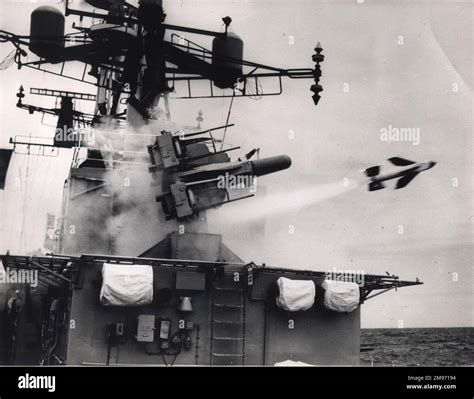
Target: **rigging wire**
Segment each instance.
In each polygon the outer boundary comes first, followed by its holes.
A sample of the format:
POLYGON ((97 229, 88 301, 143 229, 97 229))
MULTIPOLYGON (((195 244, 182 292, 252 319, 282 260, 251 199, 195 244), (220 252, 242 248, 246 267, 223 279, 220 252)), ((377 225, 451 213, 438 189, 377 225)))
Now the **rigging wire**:
POLYGON ((49 171, 51 166, 52 160, 49 156, 47 160, 46 170, 44 174, 44 180, 42 186, 41 184, 40 192, 38 198, 38 202, 35 213, 35 220, 38 220, 38 215, 42 204, 43 196, 45 192, 45 187, 50 185, 49 184, 49 171))
POLYGON ((224 130, 221 144, 220 149, 221 151, 223 148, 223 146, 225 142, 226 133, 227 129, 227 125, 229 124, 229 121, 232 109, 233 103, 233 101, 235 97, 235 89, 234 89, 229 108, 225 125, 226 125, 225 129, 224 130))
MULTIPOLYGON (((27 158, 25 178, 24 181, 24 189, 22 203, 22 220, 20 236, 20 251, 23 252, 23 247, 26 241, 27 235, 26 236, 25 226, 26 218, 27 202, 31 193, 28 192, 30 187, 29 188, 30 172, 30 168, 33 169, 33 176, 31 177, 36 177, 38 170, 37 166, 39 158, 40 157, 36 156, 31 165, 30 164, 30 157, 34 156, 30 152, 30 148, 28 148, 28 152, 29 153, 25 154, 27 158)), ((29 137, 31 142, 31 131, 29 137)))
MULTIPOLYGON (((30 185, 29 190, 25 196, 25 206, 27 206, 30 213, 33 208, 32 204, 30 204, 32 191, 35 191, 37 168, 37 157, 29 153, 28 157, 35 157, 31 161, 31 165, 28 167, 31 171, 31 176, 27 168, 26 182, 30 181, 30 185)), ((26 248, 24 249, 28 250, 28 244, 30 245, 30 249, 33 250, 33 248, 31 245, 32 241, 30 239, 29 235, 33 234, 34 236, 34 231, 29 224, 32 218, 28 217, 28 220, 25 226, 24 237, 24 241, 26 248)))
POLYGON ((29 162, 29 157, 27 154, 27 161, 25 177, 23 194, 22 199, 22 220, 20 234, 20 252, 23 252, 23 244, 24 234, 25 224, 26 202, 26 197, 28 188, 28 184, 29 162))
MULTIPOLYGON (((23 196, 23 190, 22 177, 22 173, 21 169, 20 164, 17 159, 19 157, 14 156, 13 159, 18 169, 18 173, 19 175, 18 179, 20 190, 20 197, 22 200, 23 196)), ((14 222, 14 218, 10 218, 8 219, 9 223, 8 231, 12 231, 13 229, 10 225, 14 222)), ((12 236, 13 235, 9 235, 8 237, 11 241, 12 236)), ((9 245, 8 244, 7 249, 11 249, 9 245)), ((11 244, 11 243, 9 240, 9 244, 11 244)))
MULTIPOLYGON (((41 158, 40 154, 36 153, 32 153, 26 156, 30 157, 34 157, 31 163, 30 168, 32 171, 31 177, 27 175, 26 179, 32 181, 34 186, 30 187, 30 192, 26 196, 26 201, 32 201, 31 195, 37 191, 36 187, 39 180, 37 175, 41 174, 41 170, 39 167, 41 164, 41 158)), ((25 243, 27 242, 31 245, 33 244, 35 233, 35 229, 30 226, 29 231, 31 237, 28 237, 27 231, 25 231, 25 243), (29 238, 29 241, 26 240, 29 238)), ((29 206, 29 210, 33 212, 33 206, 29 206)), ((44 188, 45 184, 42 184, 41 187, 44 188)), ((35 217, 33 220, 37 221, 38 219, 35 217)), ((29 250, 33 250, 32 245, 29 250)), ((31 138, 31 132, 30 135, 31 138)))

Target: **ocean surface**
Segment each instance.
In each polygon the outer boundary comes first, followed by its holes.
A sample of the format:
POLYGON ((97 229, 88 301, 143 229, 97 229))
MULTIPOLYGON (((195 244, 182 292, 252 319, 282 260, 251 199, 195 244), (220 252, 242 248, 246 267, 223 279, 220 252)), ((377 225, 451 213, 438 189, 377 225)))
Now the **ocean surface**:
POLYGON ((405 328, 401 329, 362 329, 361 336, 361 365, 386 366, 457 366, 474 365, 474 328, 405 328))

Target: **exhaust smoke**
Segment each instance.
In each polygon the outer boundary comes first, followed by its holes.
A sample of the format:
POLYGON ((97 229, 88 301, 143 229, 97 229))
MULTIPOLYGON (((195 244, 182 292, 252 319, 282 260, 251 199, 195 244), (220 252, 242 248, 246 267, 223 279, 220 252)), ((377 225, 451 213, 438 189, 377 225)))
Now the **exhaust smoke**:
POLYGON ((221 209, 219 214, 224 214, 225 221, 228 223, 243 223, 255 221, 262 218, 280 215, 309 207, 339 196, 350 193, 362 185, 362 183, 355 180, 338 180, 337 182, 307 187, 288 192, 270 193, 263 197, 256 197, 245 202, 237 204, 229 204, 226 209, 221 209))

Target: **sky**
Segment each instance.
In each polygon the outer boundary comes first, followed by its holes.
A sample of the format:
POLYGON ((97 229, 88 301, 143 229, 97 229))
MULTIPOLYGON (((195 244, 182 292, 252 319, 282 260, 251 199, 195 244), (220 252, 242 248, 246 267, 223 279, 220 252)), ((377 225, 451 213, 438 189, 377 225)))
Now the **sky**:
MULTIPOLYGON (((227 143, 243 147, 234 156, 242 155, 254 148, 261 148, 260 156, 286 154, 292 157, 293 165, 286 171, 260 179, 258 184, 264 187, 260 196, 208 212, 209 230, 223 235, 223 241, 245 260, 274 266, 318 270, 357 270, 375 274, 393 273, 405 280, 420 279, 425 284, 389 292, 362 305, 362 327, 371 328, 474 326, 473 310, 473 230, 474 222, 472 136, 472 3, 468 1, 417 2, 401 1, 339 1, 335 2, 275 0, 257 1, 164 1, 168 23, 213 30, 222 29, 221 17, 232 16, 231 30, 244 39, 244 59, 284 68, 312 67, 311 56, 317 42, 321 41, 324 56, 321 100, 316 108, 312 103, 308 80, 285 80, 283 95, 255 100, 243 98, 234 100, 231 121, 237 125, 227 132, 227 143), (415 161, 436 160, 436 167, 421 174, 404 189, 368 192, 361 170, 374 165, 389 167, 386 158, 399 156, 415 161), (386 142, 381 139, 381 130, 390 127, 419 129, 421 142, 386 142)), ((42 247, 47 212, 60 214, 63 182, 67 176, 71 153, 62 149, 58 158, 14 155, 11 163, 5 191, 0 193, 0 251, 27 252, 42 247)), ((0 147, 9 149, 8 138, 15 135, 52 136, 52 126, 41 125, 41 116, 15 108, 15 94, 19 86, 52 88, 94 92, 94 88, 34 71, 18 70, 13 66, 0 73, 0 147)), ((172 120, 181 125, 193 125, 198 112, 202 108, 205 128, 222 125, 227 117, 230 99, 197 100, 171 100, 172 120)), ((29 29, 29 13, 39 5, 48 4, 60 7, 56 2, 2 0, 0 25, 4 30, 27 34, 29 29)), ((29 96, 24 101, 53 107, 54 99, 29 96)), ((3 44, 0 48, 2 60, 11 50, 11 45, 3 44)), ((211 39, 188 36, 207 46, 211 39)), ((47 124, 54 125, 55 119, 44 119, 47 124)))

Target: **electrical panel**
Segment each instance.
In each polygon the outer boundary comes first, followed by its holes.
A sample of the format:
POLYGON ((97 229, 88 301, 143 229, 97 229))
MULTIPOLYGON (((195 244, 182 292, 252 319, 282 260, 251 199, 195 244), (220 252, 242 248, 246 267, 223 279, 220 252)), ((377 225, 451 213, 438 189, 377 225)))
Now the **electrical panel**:
POLYGON ((142 314, 138 316, 138 325, 136 339, 139 342, 154 342, 155 320, 155 315, 146 315, 142 314))

